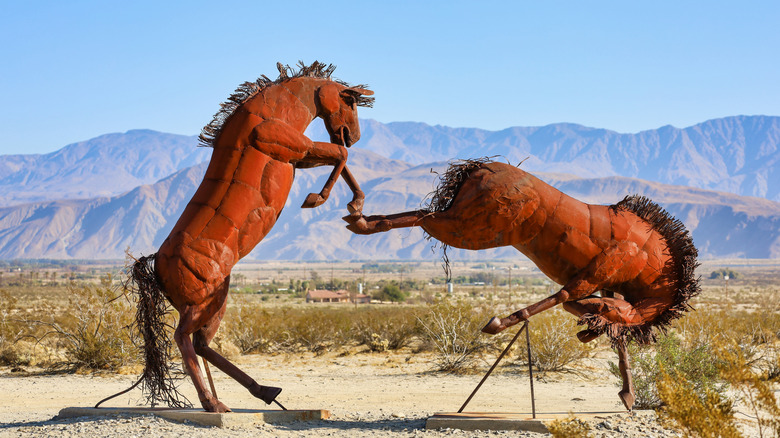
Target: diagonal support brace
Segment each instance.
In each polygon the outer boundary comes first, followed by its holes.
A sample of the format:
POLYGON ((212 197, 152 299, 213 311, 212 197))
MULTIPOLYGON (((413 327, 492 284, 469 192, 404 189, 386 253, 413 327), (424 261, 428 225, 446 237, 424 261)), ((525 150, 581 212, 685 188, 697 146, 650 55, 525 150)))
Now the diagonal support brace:
POLYGON ((532 402, 533 418, 536 418, 535 405, 533 386, 533 378, 531 368, 531 359, 530 338, 528 328, 528 321, 525 321, 522 327, 518 331, 482 379, 458 411, 458 413, 461 413, 494 370, 524 330, 526 331, 527 348, 529 363, 529 375, 531 379, 531 396, 532 402))

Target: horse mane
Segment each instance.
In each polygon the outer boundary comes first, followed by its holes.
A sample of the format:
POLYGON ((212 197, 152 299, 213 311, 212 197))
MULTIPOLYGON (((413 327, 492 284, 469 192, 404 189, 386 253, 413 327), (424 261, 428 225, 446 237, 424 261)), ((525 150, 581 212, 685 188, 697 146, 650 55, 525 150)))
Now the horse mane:
MULTIPOLYGON (((277 62, 277 67, 280 76, 274 81, 264 75, 252 82, 247 81, 239 85, 235 91, 228 97, 227 101, 222 103, 219 110, 214 116, 211 122, 203 128, 199 137, 199 146, 208 147, 213 147, 215 141, 218 137, 226 120, 230 117, 238 107, 251 98, 255 96, 268 86, 281 83, 288 80, 301 77, 306 77, 326 79, 330 79, 346 87, 350 87, 349 83, 330 77, 337 66, 330 64, 326 64, 316 61, 307 66, 303 61, 299 61, 296 69, 287 65, 277 62)), ((357 106, 373 107, 374 98, 356 94, 355 99, 357 106)), ((364 84, 359 84, 358 88, 369 88, 364 84)))

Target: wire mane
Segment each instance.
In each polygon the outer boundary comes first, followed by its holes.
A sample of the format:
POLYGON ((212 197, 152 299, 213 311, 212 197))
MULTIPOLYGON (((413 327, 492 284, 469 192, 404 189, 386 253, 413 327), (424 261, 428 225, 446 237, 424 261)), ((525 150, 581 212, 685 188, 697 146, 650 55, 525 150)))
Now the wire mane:
MULTIPOLYGON (((280 83, 294 78, 307 77, 326 79, 330 79, 346 87, 351 87, 346 82, 330 77, 337 66, 330 64, 326 64, 315 61, 308 66, 299 60, 297 69, 277 62, 279 76, 275 81, 263 75, 253 82, 243 82, 226 101, 222 103, 219 110, 214 116, 211 122, 204 127, 199 137, 199 146, 212 148, 222 129, 224 123, 235 110, 245 102, 259 93, 268 86, 280 83)), ((357 106, 373 107, 374 98, 356 94, 355 99, 357 106)), ((367 85, 361 84, 356 87, 368 89, 367 85)))

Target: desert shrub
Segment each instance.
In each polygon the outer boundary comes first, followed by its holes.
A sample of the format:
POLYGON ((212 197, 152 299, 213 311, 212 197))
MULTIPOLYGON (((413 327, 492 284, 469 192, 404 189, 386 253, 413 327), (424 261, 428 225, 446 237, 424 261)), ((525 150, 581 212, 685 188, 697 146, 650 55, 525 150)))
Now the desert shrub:
POLYGON ((5 291, 0 291, 0 364, 7 365, 15 365, 14 358, 13 346, 19 335, 19 324, 15 321, 14 314, 16 311, 16 300, 10 294, 5 291))
MULTIPOLYGON (((692 394, 702 399, 712 393, 723 399, 726 388, 718 380, 718 361, 713 359, 713 352, 711 346, 703 345, 692 347, 685 347, 678 336, 672 333, 660 336, 654 345, 641 346, 633 343, 629 345, 628 352, 633 374, 636 397, 635 408, 643 409, 660 407, 662 401, 659 395, 657 384, 657 380, 662 374, 662 370, 666 370, 667 376, 671 373, 677 373, 688 377, 692 394)), ((619 369, 616 363, 610 362, 610 372, 620 379, 619 369)))
POLYGON ((25 326, 21 320, 17 306, 17 301, 7 291, 0 291, 0 364, 14 366, 30 364, 31 359, 30 355, 25 353, 30 348, 23 348, 26 346, 18 343, 25 335, 25 326))
POLYGON ((39 341, 50 336, 56 336, 65 353, 65 362, 61 364, 75 369, 100 370, 116 370, 133 362, 136 358, 136 350, 132 341, 132 325, 135 312, 130 303, 122 297, 112 285, 111 276, 103 277, 99 285, 68 286, 68 291, 70 296, 68 308, 50 315, 48 319, 41 319, 29 321, 33 326, 46 328, 44 333, 39 337, 39 341))
POLYGON ((591 427, 585 422, 576 418, 572 413, 566 418, 553 421, 547 424, 548 431, 551 433, 554 438, 589 438, 593 436, 590 431, 591 427))
POLYGON ((720 375, 740 396, 742 403, 749 409, 759 431, 760 437, 769 436, 780 437, 780 406, 771 386, 750 364, 744 357, 739 349, 720 346, 717 350, 717 355, 721 364, 720 375))
POLYGON ((350 337, 351 321, 349 314, 342 309, 325 308, 319 309, 303 309, 293 312, 287 312, 285 320, 285 327, 284 334, 288 340, 282 345, 292 351, 303 350, 321 354, 331 348, 337 348, 345 346, 349 341, 350 337))
POLYGON ((662 366, 656 380, 658 397, 663 402, 663 406, 659 409, 659 415, 670 420, 688 436, 711 437, 719 437, 728 438, 741 436, 736 426, 731 402, 723 398, 721 394, 708 388, 703 389, 694 381, 695 377, 674 369, 668 370, 662 366))
POLYGON ((717 359, 719 375, 732 389, 737 399, 726 399, 720 394, 711 390, 697 393, 692 376, 676 370, 668 371, 662 368, 657 381, 659 396, 663 404, 658 411, 661 416, 672 421, 675 426, 689 436, 716 437, 741 437, 733 408, 735 401, 741 401, 748 412, 749 422, 756 426, 760 437, 780 437, 780 406, 770 384, 757 373, 736 345, 720 344, 713 349, 713 357, 717 359))
MULTIPOLYGON (((591 344, 584 344, 577 339, 576 334, 578 330, 576 323, 577 319, 562 310, 556 309, 533 316, 529 321, 532 363, 535 368, 540 371, 561 371, 574 362, 589 355, 592 348, 591 344)), ((527 348, 523 345, 518 347, 517 361, 527 365, 527 348)))
POLYGON ((328 349, 342 347, 350 341, 351 317, 349 308, 308 308, 276 307, 268 310, 258 303, 249 304, 245 301, 239 301, 228 313, 223 320, 223 328, 226 339, 237 346, 242 353, 264 353, 280 351, 288 352, 309 351, 321 354, 328 349))
POLYGON ((761 378, 770 381, 780 382, 780 345, 777 344, 767 347, 764 358, 756 367, 763 373, 761 378))
POLYGON ((231 306, 224 317, 220 331, 227 340, 237 347, 242 354, 255 353, 269 353, 277 350, 284 344, 282 327, 284 311, 270 312, 258 304, 254 303, 249 303, 244 299, 240 298, 235 306, 231 306))
POLYGON ((674 327, 676 332, 680 334, 686 348, 706 347, 716 344, 729 344, 739 349, 741 353, 750 364, 763 369, 768 376, 772 374, 773 363, 776 359, 776 350, 775 346, 780 339, 780 314, 774 309, 763 308, 752 312, 744 311, 723 311, 701 310, 691 313, 676 321, 674 327))
POLYGON ((392 308, 368 309, 360 313, 360 316, 353 319, 353 333, 358 344, 365 345, 371 350, 375 352, 400 349, 410 344, 419 331, 416 319, 411 311, 405 308, 390 307, 392 308))
POLYGON ((435 360, 437 370, 446 372, 455 373, 467 372, 475 368, 478 355, 488 349, 494 347, 497 336, 492 337, 484 334, 480 331, 489 319, 488 313, 476 308, 472 304, 445 300, 429 307, 427 311, 418 316, 418 320, 422 327, 422 338, 425 344, 438 354, 435 360))

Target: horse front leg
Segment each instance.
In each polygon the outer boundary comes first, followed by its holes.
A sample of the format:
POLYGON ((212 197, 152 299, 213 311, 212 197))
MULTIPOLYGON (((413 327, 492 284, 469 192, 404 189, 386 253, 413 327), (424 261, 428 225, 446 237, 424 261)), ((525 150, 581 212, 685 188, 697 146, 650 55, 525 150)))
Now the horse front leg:
POLYGON ((353 200, 347 204, 347 208, 351 216, 356 217, 362 216, 362 211, 365 196, 363 192, 360 188, 356 180, 349 170, 347 166, 344 166, 341 175, 353 193, 353 200))
POLYGON ((331 143, 319 142, 313 142, 314 145, 304 158, 295 164, 297 168, 307 168, 325 165, 333 165, 334 167, 330 175, 320 193, 310 193, 303 203, 302 208, 313 208, 323 204, 327 199, 339 176, 342 176, 350 189, 353 193, 353 200, 346 206, 351 215, 357 217, 361 214, 363 205, 364 195, 357 181, 351 173, 346 165, 348 154, 347 149, 343 146, 331 143))
POLYGON ((302 208, 314 208, 323 204, 327 200, 332 189, 338 177, 346 167, 346 159, 341 161, 335 165, 327 181, 319 193, 310 193, 306 198, 301 207, 302 208))
POLYGON ((619 358, 619 370, 622 381, 622 388, 618 395, 621 400, 628 411, 632 411, 636 398, 633 381, 627 346, 625 341, 620 341, 617 346, 619 358))
POLYGON ((587 296, 598 290, 598 286, 592 284, 586 280, 578 279, 569 283, 558 292, 536 303, 515 312, 505 318, 492 317, 481 331, 488 334, 496 334, 507 328, 527 320, 532 316, 560 304, 570 300, 576 300, 587 296))
POLYGON ((534 304, 501 319, 494 316, 482 330, 484 333, 495 334, 534 315, 564 302, 578 300, 586 297, 601 289, 608 284, 613 284, 635 278, 645 266, 647 261, 647 254, 639 251, 638 246, 632 242, 622 242, 611 246, 595 257, 583 268, 557 293, 534 304))

